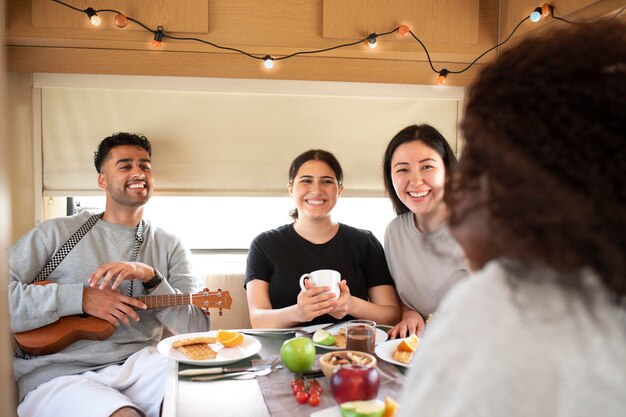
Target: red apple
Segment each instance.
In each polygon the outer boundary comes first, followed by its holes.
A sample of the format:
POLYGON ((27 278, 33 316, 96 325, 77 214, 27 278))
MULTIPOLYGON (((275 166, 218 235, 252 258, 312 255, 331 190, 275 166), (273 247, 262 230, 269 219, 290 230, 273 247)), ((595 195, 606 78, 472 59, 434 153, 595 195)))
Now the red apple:
POLYGON ((337 403, 341 404, 348 401, 364 400, 368 400, 376 398, 380 385, 380 377, 376 367, 349 364, 336 368, 330 380, 331 391, 337 403))

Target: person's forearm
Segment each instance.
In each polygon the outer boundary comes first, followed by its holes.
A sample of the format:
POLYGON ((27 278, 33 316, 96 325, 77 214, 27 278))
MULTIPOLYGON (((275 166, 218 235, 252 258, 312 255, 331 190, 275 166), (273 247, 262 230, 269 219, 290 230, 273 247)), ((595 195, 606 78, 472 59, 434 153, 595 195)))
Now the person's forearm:
POLYGON ((292 306, 279 309, 261 309, 259 308, 251 310, 250 315, 251 323, 253 328, 273 328, 292 327, 301 323, 298 320, 297 305, 292 306))
POLYGON ((349 314, 355 318, 371 320, 375 321, 377 324, 394 325, 401 319, 402 313, 400 307, 396 305, 380 305, 352 296, 349 314))

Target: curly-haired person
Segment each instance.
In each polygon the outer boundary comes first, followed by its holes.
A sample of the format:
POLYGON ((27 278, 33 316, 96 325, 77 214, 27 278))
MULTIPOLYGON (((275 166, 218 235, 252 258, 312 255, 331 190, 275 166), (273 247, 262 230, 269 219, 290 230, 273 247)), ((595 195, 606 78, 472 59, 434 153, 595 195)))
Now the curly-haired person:
POLYGON ((441 302, 438 314, 417 353, 400 402, 400 416, 624 416, 626 412, 626 256, 626 130, 623 115, 626 104, 626 25, 622 22, 605 20, 556 29, 525 40, 486 66, 470 89, 462 128, 467 143, 445 195, 451 209, 450 230, 463 248, 474 274, 470 278, 454 287, 441 302))

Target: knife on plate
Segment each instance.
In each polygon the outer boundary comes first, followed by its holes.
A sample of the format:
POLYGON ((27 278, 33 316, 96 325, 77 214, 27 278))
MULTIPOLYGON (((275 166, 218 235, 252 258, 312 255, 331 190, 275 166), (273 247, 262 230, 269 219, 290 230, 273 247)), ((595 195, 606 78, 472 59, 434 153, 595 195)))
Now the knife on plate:
POLYGON ((252 372, 257 371, 268 368, 272 365, 268 364, 266 365, 262 365, 246 367, 221 367, 199 368, 193 368, 179 371, 178 376, 195 376, 202 375, 223 374, 237 372, 252 372))

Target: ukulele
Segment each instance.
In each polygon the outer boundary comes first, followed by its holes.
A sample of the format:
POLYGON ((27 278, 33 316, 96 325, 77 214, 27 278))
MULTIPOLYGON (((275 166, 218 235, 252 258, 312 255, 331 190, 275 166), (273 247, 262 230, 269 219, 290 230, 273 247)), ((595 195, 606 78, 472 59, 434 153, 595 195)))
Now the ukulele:
MULTIPOLYGON (((110 337, 115 331, 116 327, 107 321, 87 314, 64 316, 55 322, 39 328, 23 332, 15 333, 16 341, 23 351, 33 356, 46 355, 58 352, 80 339, 93 340, 104 340, 110 337)), ((206 312, 211 308, 219 308, 219 315, 222 315, 222 309, 230 309, 232 302, 229 292, 219 289, 213 293, 206 289, 196 294, 176 294, 139 296, 133 298, 146 304, 148 309, 163 308, 187 305, 194 305, 206 312)), ((46 281, 36 282, 37 285, 45 285, 51 283, 46 281)))

